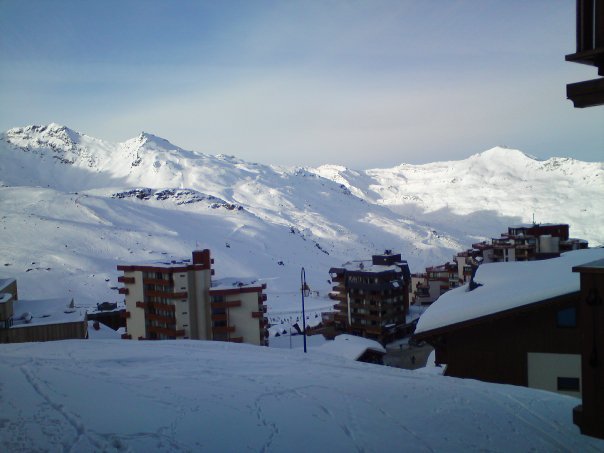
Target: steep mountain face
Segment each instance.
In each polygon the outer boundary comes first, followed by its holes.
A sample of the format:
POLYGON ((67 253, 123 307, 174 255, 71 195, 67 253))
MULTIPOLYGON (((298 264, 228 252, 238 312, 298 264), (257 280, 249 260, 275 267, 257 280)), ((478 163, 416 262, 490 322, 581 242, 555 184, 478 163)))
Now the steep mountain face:
POLYGON ((210 248, 216 260, 217 276, 261 278, 269 284, 269 307, 275 310, 298 304, 299 270, 304 265, 310 285, 321 294, 314 303, 328 308, 329 268, 352 259, 365 259, 385 249, 400 251, 415 271, 447 260, 457 251, 469 247, 472 242, 503 231, 510 224, 530 221, 533 211, 537 221, 569 222, 574 234, 602 244, 604 233, 593 219, 602 217, 603 166, 560 158, 539 162, 517 151, 494 149, 462 161, 413 166, 404 164, 391 169, 356 171, 336 166, 325 166, 315 169, 274 167, 245 162, 231 156, 217 156, 184 150, 147 132, 123 143, 114 144, 83 135, 58 124, 11 129, 0 136, 0 229, 5 246, 4 263, 0 262, 0 277, 17 277, 24 294, 38 297, 60 296, 70 291, 84 304, 117 299, 116 263, 186 257, 197 246, 210 248))

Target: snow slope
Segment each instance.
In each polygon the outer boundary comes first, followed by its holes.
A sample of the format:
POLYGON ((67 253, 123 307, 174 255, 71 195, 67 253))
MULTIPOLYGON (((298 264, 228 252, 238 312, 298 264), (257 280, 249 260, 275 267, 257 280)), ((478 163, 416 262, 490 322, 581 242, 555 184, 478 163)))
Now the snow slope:
POLYGON ((563 186, 569 203, 557 203, 550 220, 571 223, 571 232, 594 243, 603 242, 603 226, 592 220, 603 215, 602 165, 557 159, 549 171, 525 171, 526 162, 537 162, 519 153, 504 167, 503 150, 490 151, 463 161, 358 172, 335 166, 314 169, 277 167, 245 162, 231 156, 217 156, 185 150, 147 132, 117 145, 90 137, 56 124, 11 129, 0 136, 0 236, 3 246, 0 277, 18 278, 20 293, 25 298, 74 296, 80 306, 94 306, 97 302, 119 300, 116 264, 189 257, 192 249, 205 246, 213 251, 217 277, 258 279, 268 284, 269 317, 274 324, 285 318, 294 322, 298 314, 300 269, 303 265, 314 295, 306 302, 314 314, 333 305, 326 295, 330 288, 328 268, 387 249, 402 253, 414 272, 446 260, 475 241, 503 231, 509 224, 528 220, 533 203, 550 207, 563 186), (534 188, 529 200, 519 197, 511 181, 520 181, 534 188), (500 199, 516 200, 517 210, 512 212, 500 199), (465 188, 462 194, 446 189, 452 185, 465 188), (487 209, 501 208, 503 215, 487 209))
POLYGON ((582 436, 572 422, 572 409, 579 400, 543 391, 421 374, 382 366, 362 364, 334 356, 203 341, 125 342, 110 340, 74 340, 58 342, 0 345, 0 374, 2 378, 0 429, 0 448, 4 451, 203 451, 214 452, 271 451, 492 451, 603 451, 604 441, 582 436))
POLYGON ((556 157, 541 161, 518 150, 496 147, 461 161, 438 162, 422 165, 403 164, 389 169, 374 169, 360 172, 336 166, 324 166, 314 169, 315 173, 344 185, 353 193, 370 202, 386 206, 407 217, 419 219, 453 235, 460 233, 498 236, 509 225, 532 222, 545 223, 570 223, 572 236, 587 239, 592 246, 604 245, 604 225, 593 220, 604 216, 604 163, 581 162, 573 159, 556 157))

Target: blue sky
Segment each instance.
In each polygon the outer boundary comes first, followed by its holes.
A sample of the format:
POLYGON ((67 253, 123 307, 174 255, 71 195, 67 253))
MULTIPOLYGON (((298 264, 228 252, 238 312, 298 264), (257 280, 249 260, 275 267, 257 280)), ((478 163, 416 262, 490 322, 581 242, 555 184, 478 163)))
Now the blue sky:
POLYGON ((339 164, 361 169, 462 158, 500 144, 540 157, 567 156, 590 161, 604 161, 604 107, 575 110, 565 96, 565 84, 597 77, 595 68, 564 62, 564 55, 574 51, 575 6, 573 0, 521 0, 311 1, 36 1, 0 0, 0 130, 31 124, 60 123, 86 134, 114 142, 128 140, 144 130, 163 137, 184 148, 216 154, 232 154, 249 161, 291 165, 339 164))

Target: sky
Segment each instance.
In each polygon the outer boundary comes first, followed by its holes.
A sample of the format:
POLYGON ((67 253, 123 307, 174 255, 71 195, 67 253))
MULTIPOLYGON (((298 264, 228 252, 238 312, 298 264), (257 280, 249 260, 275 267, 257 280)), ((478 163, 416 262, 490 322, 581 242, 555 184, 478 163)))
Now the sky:
POLYGON ((360 169, 461 159, 499 145, 514 148, 543 159, 558 155, 589 161, 604 161, 604 107, 575 109, 565 95, 566 84, 596 78, 596 68, 565 62, 564 57, 575 49, 575 2, 568 0, 368 1, 167 1, 68 1, 0 0, 0 129, 54 122, 107 141, 122 142, 144 131, 163 137, 182 148, 214 154, 230 154, 249 161, 283 165, 338 164, 360 169))

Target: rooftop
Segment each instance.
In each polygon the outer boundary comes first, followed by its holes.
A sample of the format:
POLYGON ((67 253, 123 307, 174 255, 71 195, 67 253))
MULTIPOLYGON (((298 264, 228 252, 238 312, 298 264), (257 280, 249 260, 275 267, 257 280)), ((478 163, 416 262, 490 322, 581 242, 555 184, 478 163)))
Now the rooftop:
POLYGON ((346 334, 342 334, 335 337, 334 341, 328 341, 317 348, 317 350, 326 353, 353 360, 356 360, 364 354, 367 349, 386 354, 386 351, 382 345, 376 341, 361 337, 346 334))
POLYGON ((85 309, 71 308, 73 299, 69 298, 56 298, 54 299, 26 300, 20 299, 14 302, 13 328, 28 327, 38 325, 44 325, 84 321, 86 316, 85 309))
POLYGON ((467 284, 444 294, 426 310, 420 318, 415 332, 420 333, 478 318, 548 299, 579 291, 580 287, 579 274, 572 272, 573 267, 604 258, 604 247, 567 252, 556 258, 539 261, 489 263, 479 266, 474 281, 483 285, 470 292, 467 284))

